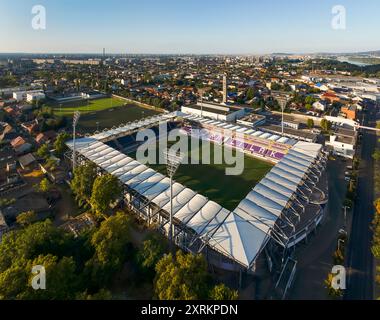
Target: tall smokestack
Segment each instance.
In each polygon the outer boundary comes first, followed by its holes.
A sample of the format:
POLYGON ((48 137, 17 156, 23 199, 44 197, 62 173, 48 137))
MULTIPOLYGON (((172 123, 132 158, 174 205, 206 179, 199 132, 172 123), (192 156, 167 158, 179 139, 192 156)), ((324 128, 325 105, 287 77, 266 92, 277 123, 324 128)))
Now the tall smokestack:
POLYGON ((225 73, 223 76, 223 103, 227 103, 227 77, 225 73))

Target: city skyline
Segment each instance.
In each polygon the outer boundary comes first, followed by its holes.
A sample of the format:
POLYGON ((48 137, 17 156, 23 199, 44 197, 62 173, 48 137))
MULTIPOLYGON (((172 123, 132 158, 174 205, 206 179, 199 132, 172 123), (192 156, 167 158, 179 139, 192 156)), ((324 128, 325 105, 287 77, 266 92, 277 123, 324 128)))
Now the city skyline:
POLYGON ((104 47, 108 54, 124 53, 137 54, 268 54, 278 52, 307 54, 324 52, 329 53, 345 53, 380 50, 380 42, 376 36, 376 32, 380 27, 380 22, 376 20, 377 6, 373 1, 365 1, 360 3, 350 0, 339 1, 346 9, 347 26, 345 30, 334 30, 331 25, 333 17, 332 8, 339 3, 329 0, 324 3, 307 3, 297 0, 285 4, 281 1, 273 0, 265 2, 240 0, 231 3, 224 1, 209 1, 205 3, 197 0, 186 4, 168 0, 153 4, 146 0, 137 2, 131 1, 123 2, 115 0, 108 1, 106 5, 98 1, 83 1, 79 3, 74 1, 56 2, 42 0, 37 3, 23 0, 16 3, 6 0, 0 4, 2 15, 0 22, 0 36, 3 40, 0 49, 2 53, 18 52, 29 53, 101 53, 104 47), (33 15, 31 11, 34 5, 43 5, 46 9, 46 30, 34 30, 31 25, 33 15))

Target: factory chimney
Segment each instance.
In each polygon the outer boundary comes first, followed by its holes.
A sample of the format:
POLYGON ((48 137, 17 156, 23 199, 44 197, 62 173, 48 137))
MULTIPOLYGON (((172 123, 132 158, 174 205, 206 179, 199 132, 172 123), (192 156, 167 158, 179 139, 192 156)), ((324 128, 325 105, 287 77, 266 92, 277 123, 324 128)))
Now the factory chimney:
POLYGON ((223 76, 223 103, 226 104, 227 102, 227 76, 225 73, 223 76))

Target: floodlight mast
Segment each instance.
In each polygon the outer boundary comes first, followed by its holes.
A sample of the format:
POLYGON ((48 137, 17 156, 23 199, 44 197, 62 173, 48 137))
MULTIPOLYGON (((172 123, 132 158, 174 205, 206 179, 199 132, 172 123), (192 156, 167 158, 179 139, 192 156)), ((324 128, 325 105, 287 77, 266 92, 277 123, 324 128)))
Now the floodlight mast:
POLYGON ((184 157, 185 156, 181 153, 177 152, 170 151, 172 150, 167 149, 164 153, 166 157, 167 173, 170 179, 170 204, 169 227, 169 236, 168 234, 170 245, 173 253, 174 255, 173 248, 174 250, 173 239, 173 177, 180 165, 184 157))
POLYGON ((280 92, 278 97, 275 99, 279 102, 281 109, 281 114, 282 118, 281 125, 281 130, 283 136, 284 134, 284 111, 289 100, 290 99, 289 96, 281 92, 280 92))
POLYGON ((75 111, 74 113, 73 120, 73 153, 72 157, 73 167, 73 174, 76 167, 76 127, 80 117, 80 113, 79 111, 75 111))

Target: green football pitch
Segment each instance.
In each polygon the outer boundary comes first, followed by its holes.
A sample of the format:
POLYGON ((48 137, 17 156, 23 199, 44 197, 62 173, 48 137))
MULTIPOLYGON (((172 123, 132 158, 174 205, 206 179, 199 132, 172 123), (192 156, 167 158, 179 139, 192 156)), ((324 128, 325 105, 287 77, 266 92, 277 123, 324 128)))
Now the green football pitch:
MULTIPOLYGON (((221 165, 215 163, 215 155, 224 152, 224 147, 211 143, 209 155, 210 162, 206 164, 191 164, 181 164, 174 177, 174 180, 195 191, 218 203, 229 210, 235 209, 238 204, 261 179, 269 172, 274 165, 241 153, 240 154, 244 160, 243 162, 244 168, 242 173, 238 175, 226 175, 225 169, 234 166, 229 165, 223 160, 221 165)), ((193 157, 202 159, 202 150, 206 150, 205 145, 193 148, 190 155, 190 146, 185 157, 189 159, 193 157)), ((167 176, 166 166, 159 164, 151 164, 146 164, 153 169, 167 176)), ((130 154, 130 156, 136 158, 136 151, 130 154)), ((194 141, 195 138, 189 138, 189 147, 190 145, 190 139, 194 141)), ((237 151, 234 150, 232 154, 235 156, 237 151)), ((200 144, 203 142, 196 139, 200 144)))
POLYGON ((127 104, 127 105, 115 108, 89 113, 82 115, 79 121, 78 125, 79 131, 85 133, 89 133, 93 132, 97 130, 109 129, 116 126, 144 118, 159 114, 159 112, 152 110, 140 107, 134 104, 127 104))
POLYGON ((104 98, 102 99, 88 100, 84 100, 64 103, 60 104, 53 104, 48 106, 52 107, 55 114, 61 116, 71 116, 75 111, 79 111, 83 114, 100 111, 108 109, 122 106, 126 104, 126 102, 120 99, 114 98, 104 98))
POLYGON ((78 131, 82 133, 92 133, 97 130, 109 129, 115 126, 118 126, 122 124, 158 114, 159 112, 149 109, 141 107, 135 104, 127 103, 121 99, 113 98, 107 98, 86 101, 88 100, 69 102, 60 105, 54 104, 48 105, 54 109, 55 115, 66 116, 71 122, 73 113, 78 110, 82 113, 78 124, 78 131))

